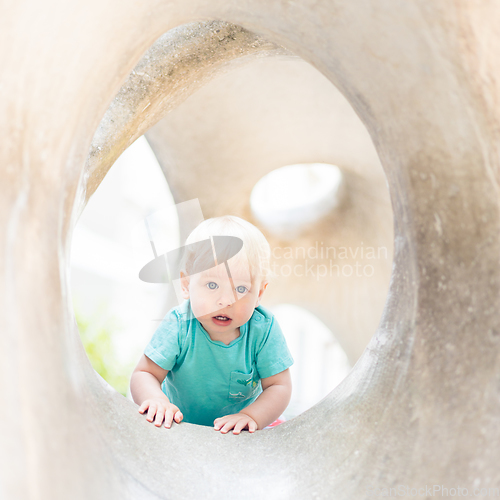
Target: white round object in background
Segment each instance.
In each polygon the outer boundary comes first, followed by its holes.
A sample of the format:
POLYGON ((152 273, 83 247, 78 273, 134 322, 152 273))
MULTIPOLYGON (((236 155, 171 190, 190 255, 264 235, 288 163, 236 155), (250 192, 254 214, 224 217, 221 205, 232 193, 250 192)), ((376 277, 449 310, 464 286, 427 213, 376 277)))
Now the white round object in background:
POLYGON ((343 176, 339 167, 333 165, 318 163, 285 166, 272 171, 257 182, 252 191, 250 199, 252 213, 255 218, 264 228, 278 237, 291 238, 298 236, 303 230, 329 213, 339 205, 342 197, 343 187, 343 176))

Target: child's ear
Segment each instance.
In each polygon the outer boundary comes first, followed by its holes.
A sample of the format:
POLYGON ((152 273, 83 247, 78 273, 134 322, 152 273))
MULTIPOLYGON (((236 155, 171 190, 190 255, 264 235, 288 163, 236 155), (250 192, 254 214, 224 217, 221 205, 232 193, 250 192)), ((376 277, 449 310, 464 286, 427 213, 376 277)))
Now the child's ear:
POLYGON ((181 280, 181 289, 182 297, 185 299, 189 299, 189 277, 182 271, 180 272, 181 280))
POLYGON ((262 296, 269 283, 268 281, 263 281, 261 284, 257 300, 257 302, 256 306, 258 306, 260 302, 262 296))

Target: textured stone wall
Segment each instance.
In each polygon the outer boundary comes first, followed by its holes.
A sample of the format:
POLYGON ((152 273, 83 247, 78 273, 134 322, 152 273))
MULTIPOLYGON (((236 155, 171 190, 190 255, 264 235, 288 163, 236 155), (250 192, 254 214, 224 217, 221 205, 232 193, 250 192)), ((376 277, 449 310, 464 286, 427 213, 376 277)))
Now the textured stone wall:
MULTIPOLYGON (((0 24, 0 137, 0 222, 2 241, 0 248, 0 394, 4 405, 0 414, 0 496, 15 499, 104 498, 369 498, 369 487, 443 485, 451 487, 500 487, 498 471, 500 395, 499 355, 500 323, 499 159, 499 6, 493 0, 478 2, 455 1, 305 0, 299 2, 220 0, 71 2, 4 2, 0 24), (253 434, 223 436, 208 428, 183 424, 168 431, 148 425, 133 404, 102 384, 91 368, 80 343, 71 307, 67 273, 72 229, 87 199, 102 179, 117 153, 187 96, 164 81, 173 104, 155 103, 156 117, 124 117, 117 134, 130 127, 114 151, 95 152, 107 112, 134 67, 161 35, 184 24, 210 20, 224 21, 241 27, 242 44, 251 52, 285 49, 318 69, 347 98, 371 136, 387 177, 394 216, 394 260, 388 296, 378 329, 350 375, 334 392, 305 414, 274 429, 253 434), (252 35, 263 41, 250 50, 252 35)), ((177 75, 194 90, 197 78, 182 70, 177 75)))

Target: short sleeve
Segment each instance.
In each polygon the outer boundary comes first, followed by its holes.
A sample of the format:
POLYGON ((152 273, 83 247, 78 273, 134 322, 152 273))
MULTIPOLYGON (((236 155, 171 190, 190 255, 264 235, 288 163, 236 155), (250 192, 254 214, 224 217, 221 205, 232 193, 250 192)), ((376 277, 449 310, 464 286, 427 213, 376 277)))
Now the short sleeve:
POLYGON ((161 322, 159 326, 154 333, 149 343, 144 350, 144 354, 163 369, 170 371, 175 365, 181 349, 180 332, 181 323, 175 310, 171 309, 161 322))
POLYGON ((262 342, 261 347, 256 357, 256 364, 260 378, 266 378, 277 374, 285 370, 291 366, 294 361, 288 348, 285 338, 279 325, 273 316, 270 326, 262 342))

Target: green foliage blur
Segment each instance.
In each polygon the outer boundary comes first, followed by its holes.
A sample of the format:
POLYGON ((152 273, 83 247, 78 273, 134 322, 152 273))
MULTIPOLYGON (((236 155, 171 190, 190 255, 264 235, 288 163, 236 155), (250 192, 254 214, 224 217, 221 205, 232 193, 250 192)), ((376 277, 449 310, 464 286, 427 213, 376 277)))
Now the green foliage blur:
POLYGON ((74 307, 75 318, 79 329, 80 337, 89 359, 93 367, 100 376, 116 390, 126 397, 128 388, 130 377, 134 367, 133 363, 125 363, 119 359, 113 346, 113 333, 119 333, 120 329, 117 321, 112 319, 107 321, 104 325, 100 325, 91 318, 84 318, 82 314, 74 307))

